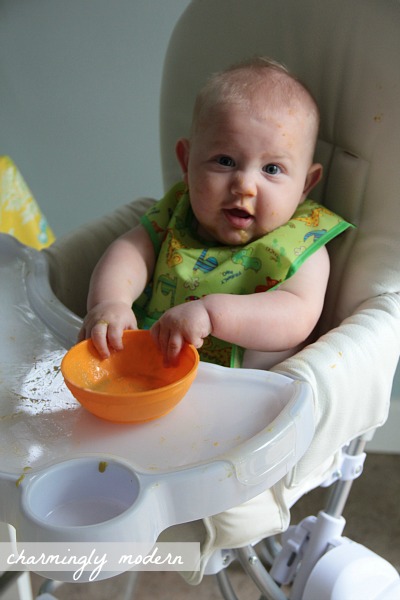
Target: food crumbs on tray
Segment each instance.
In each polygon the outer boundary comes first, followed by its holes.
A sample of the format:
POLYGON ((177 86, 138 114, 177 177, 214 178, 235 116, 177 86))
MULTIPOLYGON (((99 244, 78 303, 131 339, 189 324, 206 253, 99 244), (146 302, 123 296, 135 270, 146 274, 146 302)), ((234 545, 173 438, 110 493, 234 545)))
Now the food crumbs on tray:
POLYGON ((17 488, 18 487, 19 487, 23 480, 24 480, 25 476, 24 472, 18 479, 15 484, 17 488))
POLYGON ((234 473, 231 467, 227 467, 225 470, 225 477, 222 477, 218 480, 221 482, 234 476, 234 473))
POLYGON ((23 472, 16 482, 16 487, 19 487, 22 482, 24 479, 25 478, 25 474, 31 470, 33 468, 30 466, 26 466, 23 468, 23 472))
POLYGON ((104 473, 108 465, 109 464, 105 461, 100 461, 99 464, 98 469, 100 473, 104 473))

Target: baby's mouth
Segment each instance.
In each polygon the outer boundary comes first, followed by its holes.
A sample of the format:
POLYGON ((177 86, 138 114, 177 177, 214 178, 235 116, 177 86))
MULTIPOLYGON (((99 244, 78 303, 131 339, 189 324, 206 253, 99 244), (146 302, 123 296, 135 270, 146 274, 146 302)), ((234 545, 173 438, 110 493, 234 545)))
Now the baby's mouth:
POLYGON ((235 228, 242 229, 247 227, 253 222, 254 218, 252 214, 245 210, 240 208, 232 208, 228 209, 224 209, 224 214, 228 222, 235 228))

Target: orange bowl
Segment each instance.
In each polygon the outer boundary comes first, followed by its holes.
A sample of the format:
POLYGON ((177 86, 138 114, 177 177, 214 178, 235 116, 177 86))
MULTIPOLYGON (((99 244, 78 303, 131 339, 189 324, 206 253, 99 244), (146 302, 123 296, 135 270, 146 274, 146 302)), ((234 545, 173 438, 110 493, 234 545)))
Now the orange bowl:
POLYGON ((139 330, 126 330, 123 335, 123 350, 113 351, 108 358, 102 360, 90 339, 80 342, 69 350, 62 360, 61 369, 66 385, 82 406, 95 415, 112 422, 125 423, 141 422, 158 418, 168 413, 177 405, 187 392, 196 376, 200 357, 194 346, 185 345, 175 366, 164 367, 163 356, 156 346, 149 331, 139 330))

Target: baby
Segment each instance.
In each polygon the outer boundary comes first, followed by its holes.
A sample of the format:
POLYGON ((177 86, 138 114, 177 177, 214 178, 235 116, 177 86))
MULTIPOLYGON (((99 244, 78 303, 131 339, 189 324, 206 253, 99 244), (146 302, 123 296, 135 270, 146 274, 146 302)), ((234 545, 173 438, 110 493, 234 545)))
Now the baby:
POLYGON ((177 140, 176 153, 184 178, 146 213, 139 225, 115 241, 108 249, 93 272, 88 297, 88 308, 79 339, 90 338, 103 358, 122 347, 122 334, 125 329, 149 328, 167 363, 176 361, 183 344, 190 343, 200 350, 201 359, 229 366, 240 366, 244 349, 268 352, 289 351, 305 341, 314 329, 322 310, 329 274, 329 258, 324 244, 350 226, 344 220, 306 197, 322 177, 322 165, 312 162, 319 125, 319 113, 315 102, 305 87, 282 66, 268 59, 256 58, 212 76, 198 95, 195 105, 190 137, 177 140))

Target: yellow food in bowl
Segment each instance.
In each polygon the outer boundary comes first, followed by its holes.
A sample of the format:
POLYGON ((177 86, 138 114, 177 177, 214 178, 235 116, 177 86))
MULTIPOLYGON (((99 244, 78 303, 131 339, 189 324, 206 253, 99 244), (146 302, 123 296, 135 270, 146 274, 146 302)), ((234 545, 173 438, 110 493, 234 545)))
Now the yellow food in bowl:
POLYGON ((158 418, 168 413, 177 405, 187 392, 195 378, 198 369, 199 357, 197 350, 192 345, 185 345, 176 365, 165 367, 163 361, 163 357, 152 339, 150 332, 139 330, 124 331, 123 340, 123 350, 113 351, 108 358, 102 359, 96 350, 91 340, 81 342, 69 350, 62 360, 61 369, 66 385, 77 400, 88 410, 97 416, 110 421, 130 423, 139 422, 158 418))

